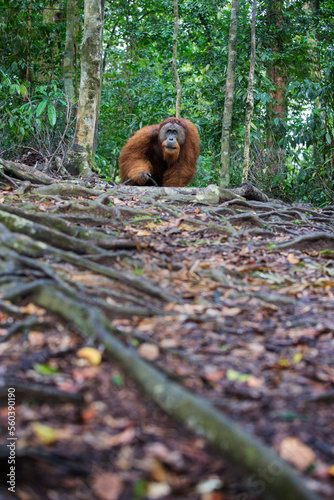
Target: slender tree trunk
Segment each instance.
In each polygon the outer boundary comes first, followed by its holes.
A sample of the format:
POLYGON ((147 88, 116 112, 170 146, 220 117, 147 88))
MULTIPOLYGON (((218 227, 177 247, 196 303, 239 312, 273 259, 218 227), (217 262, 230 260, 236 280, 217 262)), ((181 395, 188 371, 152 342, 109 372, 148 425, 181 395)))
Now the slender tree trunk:
POLYGON ((76 0, 67 0, 66 28, 66 38, 64 54, 63 69, 63 76, 65 93, 67 96, 70 103, 73 103, 75 94, 74 90, 73 79, 74 55, 75 26, 75 20, 76 0))
POLYGON ((220 179, 220 185, 223 187, 228 187, 230 183, 230 143, 232 122, 233 102, 234 93, 235 73, 237 49, 237 33, 239 9, 240 5, 240 0, 232 0, 232 4, 230 24, 228 58, 226 85, 224 111, 222 126, 221 162, 220 179))
POLYGON ((30 0, 29 7, 28 27, 28 47, 27 58, 26 77, 26 82, 29 82, 30 78, 30 74, 31 54, 31 23, 32 9, 32 5, 30 0))
POLYGON ((285 97, 286 91, 286 76, 284 68, 281 61, 280 55, 283 49, 282 37, 280 33, 283 23, 283 0, 270 0, 268 3, 268 8, 269 30, 271 37, 274 41, 271 47, 274 55, 274 61, 272 67, 269 68, 267 74, 273 85, 274 90, 271 93, 273 101, 268 107, 269 132, 268 137, 268 147, 271 151, 271 160, 267 172, 273 176, 284 171, 284 158, 285 152, 279 145, 279 143, 285 133, 282 123, 286 116, 286 101, 285 97), (277 124, 271 125, 276 118, 281 121, 277 124))
POLYGON ((250 68, 249 75, 248 92, 246 102, 245 134, 244 155, 243 173, 242 180, 243 184, 248 181, 249 164, 250 140, 250 132, 251 124, 254 108, 254 91, 253 87, 254 81, 255 64, 256 48, 256 35, 255 30, 256 22, 257 0, 253 0, 252 18, 251 35, 251 49, 250 68))
POLYGON ((75 81, 75 98, 77 101, 78 97, 78 66, 77 47, 77 43, 74 43, 74 63, 75 81))
MULTIPOLYGON (((309 52, 309 58, 311 61, 311 73, 314 80, 321 83, 322 73, 320 70, 321 65, 316 41, 318 38, 317 30, 311 30, 308 34, 308 39, 310 47, 309 52)), ((324 128, 324 137, 326 136, 327 126, 327 116, 326 107, 318 95, 313 104, 313 108, 317 112, 320 122, 318 126, 324 128)), ((315 166, 320 167, 326 159, 323 155, 322 139, 314 138, 313 145, 313 161, 315 166)), ((319 0, 307 0, 303 6, 303 8, 314 16, 318 15, 320 8, 320 4, 319 0)), ((331 158, 331 166, 332 164, 332 157, 331 158)))
POLYGON ((172 66, 173 74, 176 85, 177 92, 176 105, 176 115, 175 113, 176 118, 180 118, 181 99, 182 91, 181 83, 177 69, 177 53, 178 31, 179 24, 178 9, 178 0, 174 0, 174 23, 173 46, 173 53, 172 66))
POLYGON ((98 0, 85 0, 84 15, 84 33, 82 45, 81 66, 81 76, 78 112, 74 143, 68 154, 67 159, 66 166, 69 172, 75 175, 90 176, 94 165, 95 152, 97 143, 97 130, 99 117, 99 113, 101 89, 102 48, 103 26, 104 1, 98 0))

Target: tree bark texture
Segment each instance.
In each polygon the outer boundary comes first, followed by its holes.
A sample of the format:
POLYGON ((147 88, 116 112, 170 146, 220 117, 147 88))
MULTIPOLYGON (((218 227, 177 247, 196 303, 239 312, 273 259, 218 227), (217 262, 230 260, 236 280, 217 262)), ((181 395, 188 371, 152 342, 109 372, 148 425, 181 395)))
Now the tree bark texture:
POLYGON ((30 0, 29 7, 28 27, 28 35, 27 54, 27 58, 26 77, 26 82, 29 82, 30 80, 30 64, 31 64, 30 60, 31 54, 31 25, 32 7, 31 2, 30 0))
POLYGON ((275 0, 268 3, 268 13, 269 31, 270 37, 273 41, 271 47, 273 52, 274 60, 272 65, 268 70, 267 74, 273 85, 273 90, 271 94, 273 101, 268 107, 268 123, 269 127, 268 144, 268 148, 272 150, 271 159, 267 173, 274 175, 284 171, 284 150, 278 145, 285 131, 280 123, 271 127, 272 121, 276 119, 283 121, 286 117, 286 101, 285 97, 286 91, 286 74, 280 59, 280 55, 283 43, 281 33, 283 25, 283 4, 282 0, 275 0))
POLYGON ((270 107, 272 116, 276 118, 284 119, 286 115, 285 104, 286 81, 285 72, 279 60, 280 58, 280 53, 282 49, 282 40, 280 35, 280 31, 283 26, 283 4, 282 0, 275 0, 268 4, 269 29, 274 40, 271 48, 272 48, 274 55, 274 62, 271 68, 269 68, 268 73, 274 87, 272 94, 273 101, 274 101, 270 107))
POLYGON ((76 0, 67 0, 66 28, 66 38, 64 54, 63 69, 63 76, 65 93, 68 97, 69 103, 73 103, 75 95, 73 81, 74 55, 75 24, 75 20, 76 0))
POLYGON ((255 30, 256 22, 257 0, 253 0, 252 18, 251 35, 251 51, 250 66, 248 88, 248 92, 246 102, 245 132, 244 157, 243 171, 242 182, 247 182, 248 178, 249 166, 250 138, 250 132, 251 124, 254 108, 254 77, 255 67, 256 45, 256 35, 255 30))
POLYGON ((179 76, 177 69, 177 54, 178 32, 179 25, 178 6, 178 0, 174 0, 174 23, 173 46, 173 53, 172 66, 173 74, 176 86, 177 93, 176 102, 176 112, 175 114, 176 118, 180 118, 181 99, 182 93, 182 88, 179 76))
POLYGON ((223 120, 222 127, 221 161, 220 180, 220 185, 223 187, 228 187, 230 183, 230 143, 232 122, 233 102, 234 93, 235 75, 237 48, 237 34, 240 0, 232 0, 232 4, 230 24, 229 39, 228 60, 226 82, 225 99, 223 120))
POLYGON ((74 175, 89 176, 94 165, 94 160, 97 141, 97 131, 99 115, 101 88, 102 50, 103 26, 104 2, 100 0, 85 0, 84 15, 84 33, 82 45, 81 66, 81 78, 77 122, 74 143, 67 157, 67 170, 74 175))

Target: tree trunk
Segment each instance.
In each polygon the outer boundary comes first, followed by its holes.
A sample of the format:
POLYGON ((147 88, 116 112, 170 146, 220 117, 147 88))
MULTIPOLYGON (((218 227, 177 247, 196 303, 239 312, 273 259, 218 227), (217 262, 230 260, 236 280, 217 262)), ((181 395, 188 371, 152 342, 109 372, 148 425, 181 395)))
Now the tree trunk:
POLYGON ((66 38, 64 54, 63 71, 64 88, 70 104, 74 102, 74 94, 75 96, 73 81, 74 53, 75 25, 75 18, 76 0, 67 0, 66 28, 66 38))
POLYGON ((28 46, 27 53, 27 58, 26 77, 27 84, 30 80, 30 74, 31 54, 31 25, 32 7, 31 2, 30 0, 29 7, 28 27, 28 41, 27 48, 28 46))
MULTIPOLYGON (((312 78, 317 82, 321 82, 322 77, 322 73, 320 69, 321 65, 317 44, 318 36, 317 29, 313 30, 308 33, 308 38, 310 46, 309 54, 309 58, 311 61, 311 70, 312 78)), ((326 105, 322 101, 318 95, 315 99, 313 104, 313 108, 319 119, 318 130, 322 128, 324 129, 323 137, 325 138, 328 131, 331 134, 332 129, 327 130, 327 120, 326 105)), ((324 151, 322 140, 317 133, 313 140, 313 158, 314 166, 319 168, 326 160, 325 156, 323 155, 324 151)), ((320 7, 319 0, 307 0, 303 6, 305 10, 315 16, 319 14, 320 7)))
POLYGON ((84 15, 84 33, 82 45, 81 66, 81 74, 80 89, 78 111, 74 143, 67 157, 66 167, 69 172, 74 175, 91 176, 94 165, 94 160, 97 141, 97 131, 99 115, 101 88, 102 48, 104 1, 98 0, 85 0, 84 15))
POLYGON ((222 127, 221 163, 220 178, 220 185, 223 187, 228 187, 230 183, 230 144, 232 120, 234 87, 237 47, 237 33, 239 9, 240 5, 240 0, 232 0, 232 4, 230 24, 229 39, 228 61, 227 70, 226 85, 224 111, 222 127))
POLYGON ((253 114, 254 106, 254 94, 253 90, 254 76, 255 66, 256 44, 256 39, 255 28, 256 22, 257 0, 253 0, 252 20, 251 33, 251 49, 250 68, 249 75, 248 92, 246 102, 245 134, 244 155, 244 160, 242 182, 244 183, 248 181, 249 163, 250 139, 250 134, 251 122, 253 114))
POLYGON ((176 118, 180 118, 181 98, 182 92, 182 88, 179 76, 177 69, 177 53, 178 31, 179 24, 178 9, 178 0, 174 0, 174 23, 173 46, 173 50, 172 69, 177 91, 176 106, 176 112, 175 114, 176 118))
POLYGON ((286 102, 285 98, 286 90, 286 74, 280 59, 280 55, 283 49, 282 44, 282 37, 280 33, 283 23, 283 0, 275 0, 268 2, 269 33, 273 41, 271 46, 274 56, 273 66, 268 69, 268 76, 272 83, 274 89, 271 93, 273 101, 268 107, 268 120, 271 125, 274 122, 273 126, 269 125, 268 143, 268 147, 271 151, 271 160, 267 172, 273 176, 280 172, 284 172, 284 150, 279 144, 285 132, 282 122, 286 117, 286 102), (275 123, 278 118, 279 121, 275 123))

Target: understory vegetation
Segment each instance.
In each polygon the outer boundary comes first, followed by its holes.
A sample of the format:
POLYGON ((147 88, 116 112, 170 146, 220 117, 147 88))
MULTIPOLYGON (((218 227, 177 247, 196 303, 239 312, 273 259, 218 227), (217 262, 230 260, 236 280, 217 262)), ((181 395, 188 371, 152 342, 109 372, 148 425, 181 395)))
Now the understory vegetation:
MULTIPOLYGON (((281 1, 259 1, 256 30, 256 61, 254 87, 254 113, 251 128, 250 182, 273 197, 289 201, 302 201, 320 205, 331 204, 334 198, 333 158, 334 76, 333 44, 334 2, 281 1), (275 13, 269 3, 275 3, 275 13)), ((64 153, 73 140, 75 120, 75 105, 71 106, 66 97, 63 84, 63 59, 66 30, 66 10, 58 1, 46 6, 45 2, 24 0, 10 2, 0 1, 1 22, 0 83, 0 157, 11 160, 24 160, 29 164, 42 163, 64 153)), ((122 0, 105 2, 103 77, 96 166, 97 173, 119 183, 117 159, 126 140, 140 127, 161 121, 174 114, 176 93, 171 64, 174 20, 172 2, 140 0, 134 3, 122 0)), ((179 1, 178 70, 182 86, 181 116, 192 120, 198 127, 201 138, 201 151, 194 185, 200 188, 219 181, 222 118, 224 105, 231 1, 179 1)), ((231 149, 232 187, 240 185, 242 174, 246 101, 250 58, 250 17, 252 2, 246 1, 240 6, 231 149)), ((74 63, 74 84, 77 92, 80 79, 80 48, 83 24, 83 11, 78 9, 74 63)))

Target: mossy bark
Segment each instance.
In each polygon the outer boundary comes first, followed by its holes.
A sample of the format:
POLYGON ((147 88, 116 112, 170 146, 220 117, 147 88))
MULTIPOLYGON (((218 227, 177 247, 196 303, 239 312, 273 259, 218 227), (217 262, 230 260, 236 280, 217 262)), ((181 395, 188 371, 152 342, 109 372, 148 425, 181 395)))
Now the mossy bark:
POLYGON ((69 101, 69 103, 73 103, 75 94, 74 91, 73 79, 74 55, 75 24, 75 16, 76 0, 67 0, 66 28, 66 40, 65 45, 63 67, 63 71, 64 89, 69 101))
POLYGON ((99 0, 85 0, 84 17, 84 34, 82 46, 80 91, 77 120, 74 143, 67 157, 66 168, 72 174, 87 177, 91 175, 94 164, 94 160, 97 141, 97 131, 99 114, 101 87, 102 55, 103 22, 104 8, 104 2, 99 0))
POLYGON ((257 0, 253 0, 252 18, 251 37, 251 53, 250 66, 249 77, 248 90, 246 102, 245 132, 244 157, 243 171, 242 182, 246 183, 248 179, 249 165, 250 143, 250 131, 254 108, 254 91, 253 87, 254 79, 255 65, 256 45, 256 41, 255 28, 256 22, 257 0))
POLYGON ((228 62, 227 69, 226 84, 224 110, 222 129, 221 157, 220 186, 225 188, 229 186, 230 182, 230 149, 233 103, 234 91, 237 45, 237 34, 240 0, 233 0, 232 4, 229 37, 228 62))

